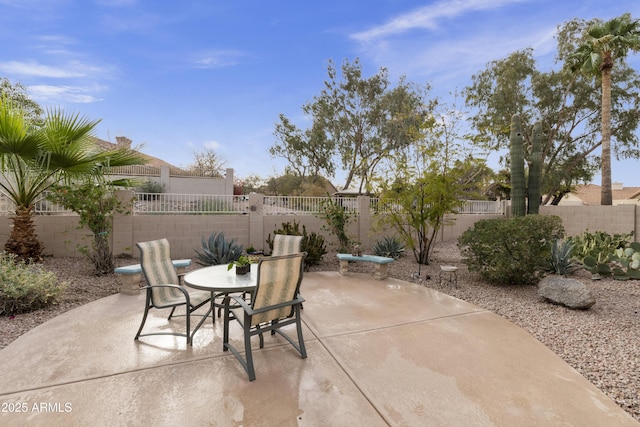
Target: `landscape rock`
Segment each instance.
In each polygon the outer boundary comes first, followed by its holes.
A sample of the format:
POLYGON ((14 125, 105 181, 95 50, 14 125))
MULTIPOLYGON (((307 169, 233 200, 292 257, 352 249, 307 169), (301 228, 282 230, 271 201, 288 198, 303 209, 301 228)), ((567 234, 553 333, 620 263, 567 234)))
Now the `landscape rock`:
POLYGON ((538 283, 538 295, 553 303, 558 304, 574 309, 587 309, 594 305, 596 302, 589 289, 581 282, 575 279, 552 275, 544 278, 538 283))

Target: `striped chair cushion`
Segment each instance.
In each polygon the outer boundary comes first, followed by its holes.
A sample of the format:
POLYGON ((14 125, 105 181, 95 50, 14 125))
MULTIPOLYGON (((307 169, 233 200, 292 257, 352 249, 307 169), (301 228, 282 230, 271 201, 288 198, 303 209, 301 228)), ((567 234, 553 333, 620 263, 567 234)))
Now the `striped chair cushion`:
MULTIPOLYGON (((278 258, 266 258, 261 261, 259 266, 257 287, 252 302, 252 306, 254 310, 273 305, 294 300, 302 278, 302 264, 304 255, 300 253, 300 256, 278 258)), ((251 321, 252 326, 273 320, 289 317, 292 315, 292 307, 286 307, 278 309, 272 310, 267 312, 254 315, 251 321)))
POLYGON ((276 256, 295 254, 301 252, 301 248, 302 236, 283 235, 275 234, 273 242, 273 249, 271 255, 276 256))
MULTIPOLYGON (((156 241, 141 242, 137 244, 141 253, 141 264, 144 275, 148 285, 179 285, 180 283, 177 273, 171 259, 170 252, 170 246, 167 239, 154 240, 156 241)), ((180 290, 174 288, 162 287, 151 288, 152 296, 152 304, 159 307, 176 304, 181 302, 186 303, 184 295, 180 290)), ((191 301, 192 305, 196 305, 200 302, 206 300, 208 293, 201 294, 206 299, 200 299, 196 297, 199 301, 191 301)))

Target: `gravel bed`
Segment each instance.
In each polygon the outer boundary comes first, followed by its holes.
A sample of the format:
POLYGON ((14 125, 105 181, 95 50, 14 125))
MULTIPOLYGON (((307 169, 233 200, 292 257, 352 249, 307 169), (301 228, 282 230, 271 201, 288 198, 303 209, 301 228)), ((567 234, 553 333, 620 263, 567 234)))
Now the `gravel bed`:
MULTIPOLYGON (((592 280, 587 272, 578 272, 574 276, 589 287, 597 302, 590 310, 573 310, 546 302, 538 296, 536 286, 497 286, 484 283, 475 274, 469 273, 460 259, 460 255, 455 243, 449 242, 436 245, 429 266, 420 266, 420 278, 415 278, 418 267, 410 253, 389 265, 390 276, 429 287, 491 311, 511 321, 530 333, 574 368, 640 422, 640 281, 592 280), (443 264, 458 266, 458 288, 438 281, 439 267, 443 264)), ((69 286, 59 304, 29 313, 12 316, 0 316, 0 349, 37 325, 78 306, 118 292, 119 285, 114 275, 95 277, 90 266, 84 259, 48 258, 43 262, 46 268, 56 273, 60 280, 67 281, 69 286)), ((312 267, 311 271, 338 270, 338 262, 334 253, 327 253, 321 265, 312 267)), ((366 263, 353 263, 349 271, 371 272, 374 267, 366 263)), ((131 260, 118 259, 117 265, 132 264, 131 260)), ((190 269, 200 267, 194 262, 190 269)))

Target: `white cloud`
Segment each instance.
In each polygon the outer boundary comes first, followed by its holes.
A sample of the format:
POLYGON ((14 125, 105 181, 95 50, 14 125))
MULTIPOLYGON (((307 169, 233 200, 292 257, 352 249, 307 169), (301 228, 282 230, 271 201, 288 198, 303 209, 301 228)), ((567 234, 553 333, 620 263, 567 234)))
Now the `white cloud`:
POLYGON ((207 149, 215 150, 220 148, 222 146, 219 142, 215 141, 211 140, 213 141, 208 141, 203 143, 203 146, 207 149))
POLYGON ((92 65, 76 61, 70 61, 62 66, 53 66, 47 65, 34 61, 8 61, 6 62, 0 62, 0 72, 14 75, 45 78, 54 78, 58 79, 69 78, 83 78, 108 75, 113 71, 111 68, 92 65))
POLYGON ((193 62, 196 68, 210 69, 214 69, 227 67, 236 65, 240 62, 239 60, 244 56, 243 52, 231 50, 214 50, 197 54, 193 60, 193 62))
POLYGON ((105 88, 98 86, 87 87, 71 86, 37 85, 31 85, 26 88, 29 93, 36 101, 54 103, 62 102, 77 103, 92 103, 100 101, 102 100, 94 96, 93 93, 99 92, 105 88))
POLYGON ((438 89, 447 87, 451 90, 466 85, 470 76, 481 70, 490 61, 503 58, 515 51, 533 47, 536 57, 555 53, 554 37, 558 28, 547 21, 542 22, 540 17, 532 15, 526 23, 516 21, 512 22, 507 21, 496 32, 496 25, 504 20, 502 16, 509 11, 501 10, 479 19, 477 15, 463 16, 477 11, 494 9, 529 0, 494 0, 442 1, 390 19, 386 24, 352 35, 352 39, 359 41, 360 54, 377 64, 384 64, 394 78, 404 75, 412 79, 428 79, 438 89), (448 26, 466 29, 463 31, 436 30, 445 19, 448 26))
POLYGON ((473 11, 494 9, 510 4, 523 2, 527 0, 442 0, 441 1, 415 10, 411 12, 395 17, 385 24, 354 34, 351 37, 362 42, 368 42, 379 38, 402 33, 415 29, 428 29, 433 30, 438 28, 440 19, 450 19, 473 11))
POLYGON ((0 71, 5 73, 26 76, 56 78, 73 78, 84 77, 85 75, 82 71, 77 69, 76 67, 66 68, 55 67, 46 65, 33 61, 28 62, 14 61, 0 62, 0 71))
MULTIPOLYGON (((538 56, 544 54, 555 52, 555 44, 553 38, 553 29, 544 27, 533 33, 511 34, 507 37, 497 37, 490 31, 478 31, 470 35, 461 35, 460 39, 432 40, 427 37, 416 37, 400 40, 390 40, 362 47, 361 54, 377 64, 383 64, 388 69, 393 80, 403 75, 414 81, 430 81, 436 90, 447 88, 451 90, 465 86, 472 75, 483 69, 488 62, 506 57, 512 52, 530 47, 535 49, 534 54, 538 56)), ((550 64, 539 64, 545 69, 550 64)))

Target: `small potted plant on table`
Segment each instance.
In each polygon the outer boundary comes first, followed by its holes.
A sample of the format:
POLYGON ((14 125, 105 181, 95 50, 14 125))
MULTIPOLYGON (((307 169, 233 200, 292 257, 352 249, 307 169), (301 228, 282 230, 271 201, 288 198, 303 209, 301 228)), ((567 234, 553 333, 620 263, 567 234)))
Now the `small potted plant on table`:
POLYGON ((237 275, 243 275, 249 273, 250 271, 252 260, 248 256, 244 255, 240 255, 238 259, 228 264, 228 271, 235 266, 236 270, 235 270, 237 275))

